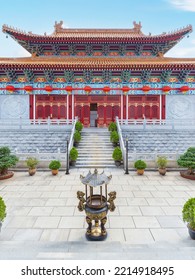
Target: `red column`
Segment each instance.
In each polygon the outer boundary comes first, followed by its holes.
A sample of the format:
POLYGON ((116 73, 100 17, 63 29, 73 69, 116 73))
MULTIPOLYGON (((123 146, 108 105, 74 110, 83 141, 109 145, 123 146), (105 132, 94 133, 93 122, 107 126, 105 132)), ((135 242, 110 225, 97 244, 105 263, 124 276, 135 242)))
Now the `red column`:
POLYGON ((162 119, 165 119, 166 117, 166 112, 165 114, 166 110, 166 96, 164 95, 162 95, 162 119))
POLYGON ((29 105, 30 103, 29 112, 30 119, 33 119, 33 95, 29 95, 29 105))
POLYGON ((104 126, 106 126, 106 105, 104 103, 104 126))

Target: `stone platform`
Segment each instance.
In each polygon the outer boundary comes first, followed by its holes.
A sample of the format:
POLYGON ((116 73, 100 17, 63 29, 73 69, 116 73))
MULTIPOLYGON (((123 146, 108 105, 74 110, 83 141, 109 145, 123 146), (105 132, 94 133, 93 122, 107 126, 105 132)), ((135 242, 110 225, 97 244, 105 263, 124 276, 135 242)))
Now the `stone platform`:
POLYGON ((0 259, 195 259, 195 250, 194 241, 189 238, 186 226, 183 222, 181 217, 183 205, 188 198, 195 197, 195 188, 194 181, 187 180, 181 177, 178 172, 169 172, 163 177, 156 172, 145 172, 144 176, 139 176, 132 170, 129 175, 124 175, 124 170, 115 168, 105 169, 105 173, 114 175, 108 189, 117 191, 116 208, 115 212, 108 214, 108 221, 106 225, 108 236, 106 240, 101 242, 90 242, 85 239, 85 233, 87 225, 85 221, 85 215, 77 209, 78 201, 76 197, 77 190, 85 190, 79 179, 80 174, 86 175, 89 169, 70 169, 70 175, 66 175, 62 170, 57 176, 52 176, 50 172, 37 172, 35 176, 30 177, 27 172, 15 172, 14 177, 0 182, 0 194, 5 200, 7 207, 7 215, 0 234, 0 259))

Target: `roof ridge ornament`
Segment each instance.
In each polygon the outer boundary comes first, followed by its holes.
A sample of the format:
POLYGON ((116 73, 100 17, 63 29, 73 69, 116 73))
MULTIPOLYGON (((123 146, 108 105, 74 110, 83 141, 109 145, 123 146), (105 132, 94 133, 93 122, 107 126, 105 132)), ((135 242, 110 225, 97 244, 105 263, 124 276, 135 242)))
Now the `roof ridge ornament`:
POLYGON ((63 26, 63 22, 62 19, 59 23, 56 21, 55 20, 54 30, 55 28, 54 33, 59 33, 64 31, 64 28, 61 26, 63 26))
POLYGON ((142 26, 140 20, 139 23, 136 23, 136 21, 133 21, 134 28, 133 29, 136 33, 140 33, 141 31, 142 26))

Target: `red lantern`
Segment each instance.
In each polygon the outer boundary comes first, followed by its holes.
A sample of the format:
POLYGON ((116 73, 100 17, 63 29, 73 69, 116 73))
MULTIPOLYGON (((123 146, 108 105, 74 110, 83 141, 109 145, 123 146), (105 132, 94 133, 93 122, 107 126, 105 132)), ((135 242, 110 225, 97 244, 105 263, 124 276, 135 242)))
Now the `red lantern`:
POLYGON ((123 92, 126 96, 127 93, 130 89, 128 86, 124 86, 122 89, 123 92))
POLYGON ((106 93, 106 94, 110 91, 110 87, 106 86, 103 88, 104 93, 106 93))
POLYGON ((189 91, 190 88, 187 86, 182 86, 179 90, 183 93, 185 94, 188 90, 189 91))
POLYGON ((148 86, 143 86, 142 89, 142 91, 146 93, 152 89, 148 86))
POLYGON ((15 91, 15 87, 11 85, 7 85, 6 88, 6 90, 10 92, 11 93, 13 93, 15 91))
POLYGON ((72 86, 66 86, 65 89, 68 93, 69 95, 71 93, 73 89, 72 90, 72 86))
POLYGON ((168 86, 164 86, 162 89, 162 90, 165 94, 169 92, 171 89, 172 88, 168 86))
POLYGON ((92 90, 93 89, 89 86, 85 86, 84 89, 87 94, 89 94, 92 90))
POLYGON ((49 93, 51 93, 53 89, 51 86, 45 86, 44 90, 45 88, 45 92, 46 91, 49 93))
POLYGON ((33 91, 33 87, 31 86, 25 86, 24 89, 27 93, 29 93, 33 91))

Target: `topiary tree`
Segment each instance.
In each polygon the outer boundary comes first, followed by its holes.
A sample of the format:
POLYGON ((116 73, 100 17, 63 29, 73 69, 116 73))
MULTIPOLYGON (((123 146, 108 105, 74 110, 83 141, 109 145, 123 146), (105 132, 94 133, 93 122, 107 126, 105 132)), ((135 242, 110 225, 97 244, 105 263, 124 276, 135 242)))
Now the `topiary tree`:
POLYGON ((113 143, 117 144, 119 141, 119 135, 117 131, 112 131, 110 135, 110 141, 113 143))
POLYGON ((77 121, 75 125, 75 130, 80 131, 78 132, 82 131, 83 127, 83 124, 79 121, 77 121))
POLYGON ((195 230, 195 198, 191 198, 184 204, 182 212, 183 220, 185 222, 189 223, 189 225, 191 229, 195 230))
POLYGON ((78 156, 78 152, 76 148, 74 146, 70 151, 70 160, 72 161, 76 161, 78 156))
POLYGON ((115 122, 111 122, 108 127, 108 130, 111 131, 117 131, 117 126, 115 122))
POLYGON ((15 166, 19 159, 14 155, 9 154, 11 153, 11 152, 9 148, 7 147, 1 147, 0 150, 0 176, 2 175, 6 175, 8 172, 8 168, 15 166))
POLYGON ((0 197, 0 222, 3 222, 5 217, 6 217, 6 206, 4 201, 2 197, 0 197))
POLYGON ((113 152, 112 157, 115 161, 121 161, 122 159, 122 152, 120 148, 118 147, 116 147, 113 152))
POLYGON ((177 161, 177 162, 179 166, 188 168, 187 174, 191 175, 195 175, 194 171, 195 167, 195 147, 190 147, 184 154, 180 156, 180 157, 177 161))
POLYGON ((81 139, 81 135, 79 131, 75 130, 74 136, 74 140, 75 142, 79 142, 81 139))

